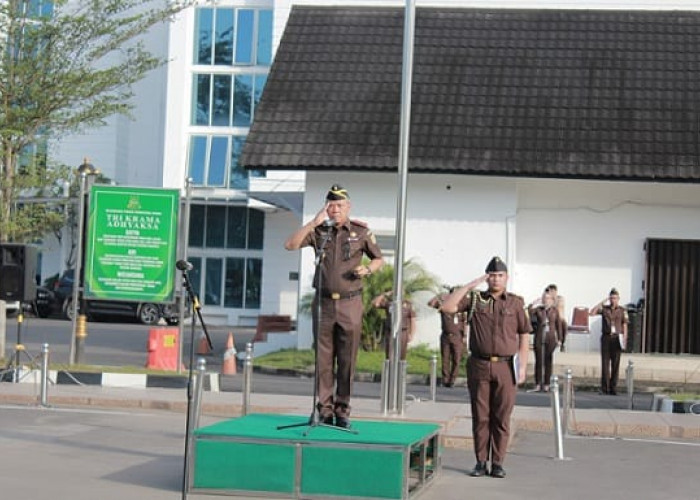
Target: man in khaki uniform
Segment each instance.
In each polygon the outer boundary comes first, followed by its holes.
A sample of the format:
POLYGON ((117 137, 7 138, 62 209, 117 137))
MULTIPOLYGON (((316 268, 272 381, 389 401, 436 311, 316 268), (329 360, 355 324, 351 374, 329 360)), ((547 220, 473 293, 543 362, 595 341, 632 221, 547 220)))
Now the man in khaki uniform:
MULTIPOLYGON (((407 299, 403 299, 402 303, 401 322, 401 341, 400 360, 406 360, 408 344, 412 341, 416 326, 416 314, 411 301, 407 299)), ((373 307, 385 310, 387 314, 383 326, 383 330, 386 359, 390 359, 393 348, 392 333, 392 319, 391 315, 392 297, 392 292, 390 291, 379 295, 372 300, 373 307)))
POLYGON ((617 395, 616 390, 618 381, 621 352, 627 340, 628 316, 626 309, 619 305, 620 298, 618 290, 613 287, 608 297, 589 310, 591 316, 600 314, 602 318, 601 353, 601 394, 617 395))
POLYGON ((312 246, 320 260, 314 277, 313 286, 318 290, 313 305, 313 326, 315 339, 318 343, 318 398, 317 407, 323 423, 349 428, 350 399, 357 354, 362 331, 363 306, 362 299, 362 279, 376 271, 383 265, 381 251, 372 232, 365 223, 349 219, 351 205, 348 191, 335 183, 326 195, 326 203, 312 220, 293 233, 285 242, 286 250, 294 250, 312 246), (371 259, 368 265, 360 265, 364 254, 371 259), (320 308, 320 325, 316 312, 320 308), (317 301, 320 294, 320 306, 317 301), (325 240, 325 247, 321 248, 325 240))
POLYGON ((489 474, 487 460, 491 458, 491 477, 502 478, 507 474, 503 467, 509 438, 510 418, 515 401, 517 384, 524 382, 526 377, 529 343, 530 323, 523 298, 506 291, 508 277, 506 264, 498 257, 494 257, 486 267, 488 290, 470 292, 469 286, 459 288, 444 301, 442 310, 449 313, 466 312, 471 316, 469 345, 471 354, 468 360, 467 370, 468 386, 471 402, 474 448, 477 464, 469 473, 473 478, 489 474))

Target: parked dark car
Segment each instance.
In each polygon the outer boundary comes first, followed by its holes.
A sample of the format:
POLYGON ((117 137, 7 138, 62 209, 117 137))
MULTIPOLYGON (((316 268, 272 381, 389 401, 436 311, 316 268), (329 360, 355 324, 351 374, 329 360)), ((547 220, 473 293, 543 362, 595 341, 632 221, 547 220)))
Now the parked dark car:
MULTIPOLYGON (((155 324, 162 318, 170 325, 177 325, 179 318, 178 307, 176 303, 172 304, 107 300, 85 300, 85 314, 91 319, 116 316, 137 319, 144 324, 149 325, 155 324)), ((73 293, 74 270, 66 270, 59 278, 49 278, 44 284, 53 284, 53 293, 54 297, 52 311, 65 318, 72 320, 73 309, 72 305, 73 293)))

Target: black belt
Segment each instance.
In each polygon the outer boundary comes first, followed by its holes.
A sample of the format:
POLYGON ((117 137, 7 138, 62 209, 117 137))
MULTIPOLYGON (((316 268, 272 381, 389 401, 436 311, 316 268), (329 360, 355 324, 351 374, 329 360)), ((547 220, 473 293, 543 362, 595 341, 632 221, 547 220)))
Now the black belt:
POLYGON ((506 356, 488 355, 474 354, 477 358, 483 360, 493 362, 502 362, 511 361, 513 358, 513 356, 506 356))
POLYGON ((362 289, 358 290, 347 292, 332 292, 325 290, 322 291, 322 297, 328 299, 339 300, 351 298, 362 294, 362 289))

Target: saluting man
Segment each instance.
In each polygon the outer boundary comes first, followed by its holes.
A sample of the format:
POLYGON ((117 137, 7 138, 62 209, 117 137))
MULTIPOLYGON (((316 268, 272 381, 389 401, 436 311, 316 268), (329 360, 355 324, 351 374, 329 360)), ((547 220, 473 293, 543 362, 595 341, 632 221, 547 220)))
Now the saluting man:
POLYGON ((620 360, 622 349, 626 345, 628 322, 628 314, 625 308, 619 305, 620 297, 616 288, 612 288, 608 297, 590 309, 589 314, 592 316, 600 314, 602 318, 601 353, 601 394, 617 395, 616 390, 618 381, 620 360))
MULTIPOLYGON (((314 277, 313 285, 317 290, 320 281, 321 311, 320 325, 317 316, 313 313, 313 327, 315 339, 318 343, 318 398, 317 406, 323 423, 346 428, 350 426, 350 398, 358 349, 361 337, 363 312, 362 291, 362 279, 377 271, 383 264, 381 251, 372 232, 364 222, 349 219, 351 204, 348 191, 335 183, 327 193, 326 202, 313 219, 293 233, 285 242, 286 250, 295 250, 305 247, 313 247, 318 254, 322 243, 328 237, 320 264, 314 277), (364 254, 371 259, 367 266, 360 265, 364 254)), ((315 297, 313 305, 314 312, 318 306, 315 297)))
POLYGON ((447 313, 466 312, 471 317, 469 346, 471 351, 467 366, 467 382, 471 401, 472 423, 476 464, 469 474, 475 478, 489 474, 488 464, 489 456, 491 460, 490 476, 503 479, 507 473, 503 467, 508 445, 511 413, 515 403, 517 384, 523 383, 526 377, 529 343, 530 323, 523 298, 506 291, 508 272, 506 264, 498 257, 494 257, 486 267, 488 290, 470 292, 469 286, 461 287, 445 299, 441 309, 447 313))

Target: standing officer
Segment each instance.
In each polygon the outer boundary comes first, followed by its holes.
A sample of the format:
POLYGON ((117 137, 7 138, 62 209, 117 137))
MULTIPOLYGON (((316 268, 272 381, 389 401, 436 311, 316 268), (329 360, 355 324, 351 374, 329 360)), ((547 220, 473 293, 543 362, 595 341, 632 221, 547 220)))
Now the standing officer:
POLYGON ((616 288, 612 288, 608 297, 590 309, 589 315, 593 316, 600 314, 602 318, 601 353, 601 393, 605 394, 616 395, 616 389, 618 380, 621 352, 627 340, 628 316, 626 309, 619 305, 619 293, 616 288), (610 303, 605 304, 606 300, 610 303))
MULTIPOLYGON (((465 336, 468 330, 467 319, 467 314, 459 312, 455 313, 449 313, 441 310, 444 300, 450 295, 448 294, 442 294, 434 297, 428 302, 428 306, 439 310, 441 318, 441 328, 440 345, 442 364, 442 385, 449 388, 453 386, 458 375, 459 369, 465 346, 465 336)), ((466 285, 470 290, 485 280, 488 275, 485 275, 466 285)), ((456 290, 453 286, 449 291, 451 295, 456 290)))
MULTIPOLYGON (((318 343, 318 399, 317 406, 323 423, 349 428, 350 399, 357 354, 361 336, 363 311, 362 292, 362 278, 376 272, 384 263, 374 235, 364 222, 349 219, 351 204, 347 190, 334 183, 327 194, 326 202, 313 219, 293 233, 285 242, 286 250, 296 250, 310 245, 319 254, 322 242, 328 239, 313 281, 315 289, 321 283, 320 325, 316 314, 313 315, 313 327, 315 339, 318 343), (371 259, 367 266, 360 265, 364 254, 371 259)), ((320 306, 314 298, 313 311, 320 306)))
POLYGON ((475 478, 489 473, 487 463, 490 451, 492 477, 503 478, 506 474, 503 464, 506 455, 509 436, 510 418, 515 401, 517 385, 525 381, 529 347, 530 323, 523 298, 506 291, 508 277, 506 264, 498 257, 494 257, 486 267, 488 290, 470 292, 468 286, 459 288, 444 301, 442 310, 449 313, 466 312, 471 316, 470 338, 469 342, 471 354, 467 366, 468 388, 470 392, 474 446, 477 464, 469 474, 475 478))
MULTIPOLYGON (((411 301, 404 298, 402 302, 401 325, 401 343, 400 360, 406 360, 408 343, 412 340, 415 332, 416 324, 416 315, 411 301)), ((376 297, 372 300, 373 307, 386 310, 387 314, 383 327, 386 359, 390 359, 393 346, 392 337, 392 322, 391 311, 392 301, 391 303, 392 292, 388 291, 376 297)))
POLYGON ((566 336, 568 332, 568 325, 566 320, 565 307, 565 298, 558 293, 558 288, 556 284, 549 284, 545 290, 545 293, 551 295, 554 301, 554 307, 557 308, 560 320, 562 324, 562 334, 560 348, 560 352, 565 352, 566 348, 565 349, 566 336))
POLYGON ((534 339, 535 363, 535 391, 549 391, 549 381, 552 375, 553 353, 557 346, 561 344, 564 326, 555 303, 554 299, 550 293, 545 292, 542 297, 540 306, 531 305, 528 309, 533 323, 536 327, 534 339))

